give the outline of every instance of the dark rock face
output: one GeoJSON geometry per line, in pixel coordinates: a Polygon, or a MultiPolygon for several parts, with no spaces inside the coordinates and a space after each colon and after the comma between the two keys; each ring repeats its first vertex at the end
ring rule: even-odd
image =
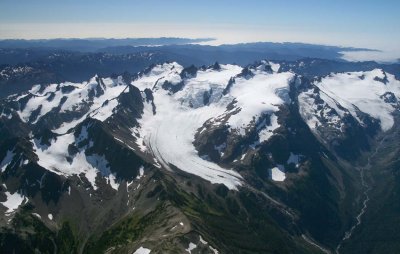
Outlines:
{"type": "Polygon", "coordinates": [[[242,77],[246,79],[249,79],[254,76],[254,75],[251,70],[247,67],[245,67],[245,69],[244,67],[242,71],[238,76],[238,77],[242,77]]]}
{"type": "Polygon", "coordinates": [[[386,103],[390,103],[394,104],[398,103],[398,100],[395,95],[391,92],[386,92],[386,93],[380,96],[380,98],[384,100],[386,103]]]}
{"type": "Polygon", "coordinates": [[[375,77],[374,80],[381,82],[385,84],[387,84],[389,81],[385,72],[383,72],[383,76],[384,76],[383,78],[379,77],[375,77]]]}
{"type": "Polygon", "coordinates": [[[162,88],[166,90],[168,90],[172,93],[175,93],[179,91],[184,87],[184,83],[183,81],[178,83],[179,84],[173,84],[168,81],[166,81],[162,84],[162,88]]]}
{"type": "Polygon", "coordinates": [[[213,66],[212,64],[212,68],[211,66],[212,69],[217,71],[221,70],[221,67],[218,62],[215,62],[213,66]]]}
{"type": "Polygon", "coordinates": [[[181,73],[180,74],[181,78],[183,79],[187,78],[191,78],[196,77],[197,72],[198,70],[196,66],[192,65],[188,67],[183,69],[181,73]]]}
{"type": "Polygon", "coordinates": [[[234,84],[235,82],[234,78],[231,78],[228,83],[226,87],[223,91],[223,95],[229,94],[228,93],[229,91],[234,84]]]}

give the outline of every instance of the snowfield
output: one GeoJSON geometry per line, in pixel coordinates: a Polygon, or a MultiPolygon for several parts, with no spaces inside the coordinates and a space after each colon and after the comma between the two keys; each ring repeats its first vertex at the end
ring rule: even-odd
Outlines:
{"type": "MultiPolygon", "coordinates": [[[[87,134],[86,127],[82,128],[82,132],[79,137],[75,139],[73,132],[66,132],[89,117],[100,121],[104,121],[110,117],[119,103],[117,97],[122,93],[126,92],[128,85],[124,83],[121,77],[115,79],[107,78],[99,78],[95,76],[87,82],[79,83],[72,83],[68,82],[60,84],[52,84],[43,88],[39,85],[34,86],[29,92],[16,98],[16,100],[28,98],[25,106],[17,112],[23,121],[35,124],[50,111],[54,110],[58,113],[65,113],[83,110],[84,114],[82,116],[63,123],[52,131],[58,134],[57,138],[51,140],[50,146],[41,145],[41,140],[32,139],[33,146],[38,157],[38,164],[48,170],[61,175],[69,176],[84,173],[87,178],[91,183],[96,190],[95,179],[98,173],[100,173],[107,178],[109,183],[115,190],[119,188],[114,175],[110,171],[107,160],[102,156],[96,154],[90,155],[85,155],[85,149],[81,149],[77,154],[70,156],[68,152],[68,146],[87,138],[87,134]],[[37,115],[35,119],[31,117],[35,111],[37,115]]],[[[3,171],[12,160],[12,153],[7,153],[7,155],[0,164],[3,171]]],[[[94,144],[90,141],[89,146],[94,144]]]]}
{"type": "MultiPolygon", "coordinates": [[[[277,73],[272,74],[258,70],[253,70],[254,75],[251,79],[241,78],[236,79],[234,84],[229,94],[237,101],[236,105],[240,110],[240,112],[230,117],[228,123],[232,129],[237,131],[242,134],[244,134],[247,127],[255,118],[256,120],[263,114],[271,114],[279,110],[279,106],[286,103],[290,103],[289,92],[289,85],[294,77],[294,74],[289,72],[277,73]]],[[[274,118],[273,120],[273,127],[269,130],[273,130],[279,126],[274,118]]]]}
{"type": "MultiPolygon", "coordinates": [[[[230,115],[229,120],[225,124],[235,131],[244,134],[246,128],[252,124],[263,114],[271,114],[279,110],[279,106],[290,101],[288,96],[289,84],[295,75],[291,73],[270,73],[257,69],[251,69],[254,74],[253,78],[237,77],[228,94],[222,94],[231,79],[237,76],[242,71],[241,67],[233,65],[221,65],[219,70],[210,69],[198,70],[194,77],[183,79],[177,76],[176,70],[184,69],[176,63],[158,65],[151,71],[132,83],[142,91],[152,89],[156,111],[154,115],[151,103],[145,103],[144,113],[139,122],[140,128],[133,129],[132,133],[137,139],[138,144],[142,150],[153,153],[157,159],[165,168],[172,170],[171,165],[189,173],[199,176],[213,183],[221,183],[231,189],[235,189],[242,184],[242,177],[236,172],[230,169],[226,169],[214,163],[199,157],[193,143],[196,131],[209,119],[217,119],[231,112],[226,108],[230,103],[234,102],[238,113],[230,115]],[[184,82],[184,87],[179,91],[173,94],[160,86],[166,81],[172,84],[184,82]],[[212,95],[205,106],[203,98],[205,91],[212,95]]],[[[265,134],[260,134],[264,142],[272,135],[272,131],[278,127],[276,116],[273,114],[271,127],[266,126],[265,134]]]]}
{"type": "MultiPolygon", "coordinates": [[[[170,164],[184,171],[201,177],[213,183],[221,183],[232,189],[241,184],[241,176],[235,171],[223,168],[214,163],[210,162],[199,157],[192,143],[197,129],[207,120],[215,115],[223,113],[224,109],[216,105],[194,108],[185,105],[184,101],[190,99],[184,96],[185,92],[170,95],[169,92],[157,86],[149,80],[160,80],[160,77],[174,77],[173,81],[177,80],[173,74],[177,69],[181,69],[175,63],[157,67],[157,78],[150,79],[152,72],[132,83],[142,91],[147,88],[153,90],[154,102],[156,106],[156,114],[153,115],[152,107],[150,103],[146,103],[144,113],[139,122],[141,128],[136,131],[145,144],[148,151],[154,154],[158,161],[166,168],[172,170],[170,164]],[[165,73],[159,73],[162,67],[165,73]]],[[[225,79],[221,79],[221,75],[212,75],[217,78],[209,80],[209,83],[218,84],[228,83],[231,76],[227,75],[225,79]]],[[[188,89],[194,89],[189,86],[197,86],[199,82],[187,82],[188,89]]],[[[158,81],[157,84],[161,85],[163,83],[158,81]]],[[[227,71],[231,74],[231,69],[227,71]]]]}
{"type": "MultiPolygon", "coordinates": [[[[400,81],[396,80],[394,75],[387,73],[380,69],[371,70],[373,71],[341,73],[332,74],[321,79],[321,81],[314,84],[320,89],[319,95],[322,100],[331,108],[335,110],[337,114],[332,116],[327,117],[329,122],[336,123],[346,114],[351,114],[360,124],[364,124],[357,113],[360,111],[380,121],[381,131],[387,131],[392,128],[394,121],[392,114],[396,109],[397,102],[400,100],[400,81]]],[[[319,115],[314,99],[310,96],[314,93],[310,90],[299,95],[299,103],[302,116],[312,130],[321,123],[315,115],[319,115]]]]}
{"type": "Polygon", "coordinates": [[[217,103],[221,98],[223,91],[228,83],[230,78],[235,76],[240,73],[243,69],[239,66],[233,65],[220,65],[221,69],[218,71],[212,69],[200,70],[197,73],[195,77],[185,80],[185,85],[182,90],[177,92],[174,96],[175,99],[179,101],[186,106],[196,108],[204,106],[204,93],[212,91],[210,94],[209,104],[217,103]]]}
{"type": "MultiPolygon", "coordinates": [[[[41,145],[41,141],[36,139],[33,140],[34,149],[39,159],[37,163],[48,170],[58,174],[67,176],[78,175],[83,172],[95,190],[97,188],[95,182],[96,177],[98,173],[106,177],[113,188],[117,190],[119,186],[114,175],[112,175],[107,161],[104,156],[96,155],[98,154],[86,155],[84,149],[82,149],[71,157],[68,152],[68,146],[77,142],[79,142],[87,138],[87,133],[85,128],[82,128],[81,134],[76,139],[73,133],[63,134],[52,140],[49,146],[41,145]]],[[[89,146],[93,144],[90,141],[89,146]]]]}
{"type": "Polygon", "coordinates": [[[114,79],[108,78],[100,79],[96,76],[87,82],[79,83],[72,83],[68,82],[60,84],[52,84],[46,87],[40,92],[41,86],[39,85],[34,86],[27,94],[18,97],[17,100],[23,99],[28,96],[31,96],[24,107],[17,112],[22,120],[26,122],[36,123],[44,116],[52,110],[56,110],[61,113],[83,110],[88,111],[82,117],[74,119],[69,122],[65,122],[52,131],[60,134],[64,133],[89,117],[104,121],[113,114],[113,110],[118,104],[116,98],[128,87],[123,82],[121,77],[114,79]],[[37,115],[35,119],[31,119],[31,116],[35,111],[37,115]],[[70,92],[63,92],[63,89],[70,89],[70,92]]]}

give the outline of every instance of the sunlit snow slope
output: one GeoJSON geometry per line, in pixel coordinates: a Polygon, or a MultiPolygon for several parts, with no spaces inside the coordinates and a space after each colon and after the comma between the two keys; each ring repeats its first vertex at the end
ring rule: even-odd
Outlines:
{"type": "Polygon", "coordinates": [[[289,90],[289,83],[294,75],[290,73],[275,73],[256,69],[252,70],[253,74],[247,77],[240,75],[243,68],[233,65],[222,65],[215,69],[210,68],[199,70],[188,78],[182,78],[179,74],[183,68],[175,63],[157,66],[137,80],[132,84],[141,90],[152,89],[155,108],[154,112],[151,103],[145,104],[145,111],[140,122],[140,128],[132,130],[134,135],[138,137],[138,142],[142,149],[151,152],[164,167],[169,168],[173,165],[179,169],[201,177],[213,183],[222,183],[232,189],[241,184],[241,175],[230,169],[225,169],[216,164],[198,156],[193,144],[195,133],[206,121],[228,113],[233,110],[226,107],[234,102],[236,114],[230,114],[229,120],[225,123],[234,131],[242,132],[252,122],[264,112],[274,112],[278,110],[278,106],[284,103],[287,95],[281,98],[282,90],[289,90]],[[161,87],[166,82],[173,86],[183,86],[180,90],[173,93],[161,87]],[[236,77],[235,82],[228,92],[224,92],[231,79],[236,77]],[[210,93],[210,97],[205,104],[204,93],[210,93]]]}
{"type": "Polygon", "coordinates": [[[338,73],[329,75],[314,83],[318,90],[311,89],[299,95],[299,100],[300,112],[307,123],[313,130],[325,124],[337,125],[337,129],[341,127],[341,121],[346,115],[350,115],[356,119],[361,125],[365,124],[359,115],[365,114],[379,121],[382,131],[387,131],[394,125],[394,119],[392,113],[399,107],[400,89],[400,81],[396,80],[394,76],[379,69],[370,71],[360,72],[338,73]]]}
{"type": "Polygon", "coordinates": [[[21,120],[29,124],[50,126],[56,135],[46,144],[42,138],[38,139],[31,137],[34,150],[38,158],[37,163],[48,170],[58,174],[67,176],[76,175],[83,173],[90,182],[94,188],[96,188],[95,179],[98,173],[106,177],[113,188],[117,189],[118,185],[115,181],[115,176],[111,174],[107,160],[102,156],[95,154],[90,155],[86,153],[87,149],[93,146],[93,142],[88,140],[87,133],[87,125],[83,127],[81,132],[75,137],[74,133],[69,131],[88,118],[96,119],[100,121],[104,121],[113,114],[114,109],[119,103],[117,97],[122,93],[126,92],[127,85],[123,83],[121,78],[114,79],[108,78],[102,79],[96,76],[87,82],[79,83],[72,83],[68,82],[60,84],[52,84],[48,86],[43,86],[37,85],[27,92],[13,99],[19,103],[19,108],[16,112],[19,116],[21,120]],[[76,153],[71,154],[70,147],[85,142],[89,144],[82,147],[76,153]],[[59,117],[60,121],[56,121],[59,117]]]}

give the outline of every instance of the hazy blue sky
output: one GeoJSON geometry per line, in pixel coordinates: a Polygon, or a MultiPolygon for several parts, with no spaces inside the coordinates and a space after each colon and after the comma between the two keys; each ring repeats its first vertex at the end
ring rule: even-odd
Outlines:
{"type": "Polygon", "coordinates": [[[0,0],[0,38],[45,38],[68,37],[158,37],[163,36],[186,37],[216,37],[219,43],[229,43],[255,41],[293,41],[376,48],[400,51],[400,0],[394,0],[279,0],[248,0],[244,1],[212,0],[191,1],[187,0],[150,0],[146,1],[124,0],[120,1],[86,0],[0,0]]]}

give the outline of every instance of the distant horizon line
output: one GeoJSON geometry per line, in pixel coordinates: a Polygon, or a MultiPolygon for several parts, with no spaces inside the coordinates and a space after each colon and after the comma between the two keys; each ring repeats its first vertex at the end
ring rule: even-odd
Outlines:
{"type": "MultiPolygon", "coordinates": [[[[195,44],[198,43],[203,42],[217,41],[217,38],[207,37],[202,38],[202,37],[193,38],[185,37],[176,37],[163,36],[159,37],[96,37],[68,37],[46,38],[34,38],[30,39],[26,38],[0,38],[0,42],[9,41],[24,41],[31,42],[65,40],[65,41],[74,40],[99,40],[97,41],[106,40],[147,40],[166,39],[170,39],[187,40],[189,41],[182,44],[170,44],[160,45],[158,46],[181,45],[189,45],[212,46],[216,46],[214,47],[222,46],[254,44],[260,43],[281,44],[299,44],[319,46],[332,47],[345,49],[349,50],[360,51],[370,51],[381,52],[382,50],[374,48],[369,48],[352,46],[348,46],[329,44],[315,42],[315,43],[310,42],[292,41],[270,41],[258,40],[250,42],[239,42],[225,43],[216,45],[206,44],[195,44]]],[[[151,45],[123,45],[126,46],[138,47],[143,46],[153,46],[151,45]]]]}
{"type": "Polygon", "coordinates": [[[9,40],[24,40],[28,41],[43,40],[71,40],[75,39],[80,40],[109,40],[116,39],[114,40],[133,39],[175,39],[196,40],[218,40],[215,38],[206,37],[204,38],[197,38],[179,37],[162,36],[158,37],[66,37],[46,38],[0,38],[0,41],[9,40]]]}

